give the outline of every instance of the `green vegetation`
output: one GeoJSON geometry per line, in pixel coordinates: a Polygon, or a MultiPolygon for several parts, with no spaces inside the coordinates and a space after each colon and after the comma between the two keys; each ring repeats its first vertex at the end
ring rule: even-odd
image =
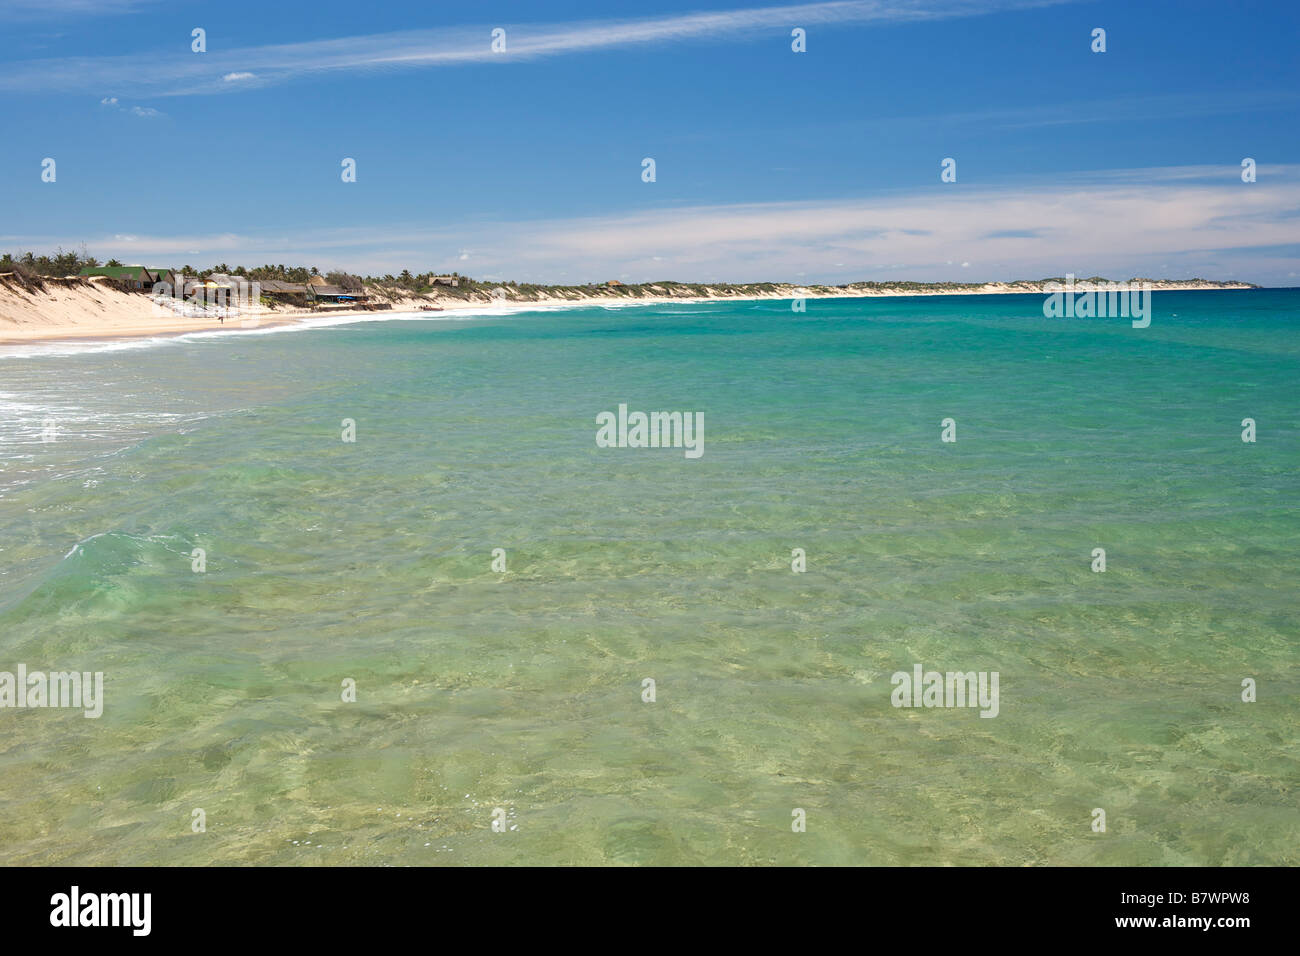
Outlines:
{"type": "MultiPolygon", "coordinates": [[[[908,291],[920,293],[979,291],[985,282],[862,281],[839,285],[764,282],[739,284],[723,282],[704,283],[667,280],[641,283],[593,282],[577,285],[549,285],[509,281],[490,282],[450,273],[458,285],[433,280],[449,275],[431,270],[419,273],[404,269],[399,275],[365,276],[337,270],[323,274],[329,284],[351,291],[369,290],[375,297],[391,301],[414,297],[435,297],[479,301],[490,299],[500,289],[510,301],[535,301],[548,298],[577,299],[598,295],[630,299],[658,296],[703,298],[752,295],[795,294],[819,295],[852,292],[887,292],[908,291]]],[[[31,251],[0,256],[0,272],[16,272],[24,282],[77,275],[83,268],[101,265],[83,249],[78,253],[58,249],[54,255],[35,256],[31,251]]],[[[187,275],[227,274],[254,280],[276,280],[300,284],[322,274],[317,267],[268,264],[251,268],[220,263],[203,270],[187,264],[173,271],[187,275]]],[[[1017,280],[1007,285],[1024,284],[1034,286],[1049,282],[1064,283],[1064,276],[1037,280],[1017,280]]],[[[1086,279],[1076,278],[1076,285],[1111,281],[1096,276],[1086,279]]],[[[104,266],[122,266],[117,260],[109,260],[104,266]]],[[[1129,281],[1155,282],[1160,280],[1142,279],[1129,281]]]]}
{"type": "MultiPolygon", "coordinates": [[[[96,267],[101,264],[98,260],[87,255],[84,246],[80,253],[58,249],[53,256],[44,255],[38,256],[29,251],[16,254],[6,253],[0,258],[0,273],[11,272],[16,273],[25,278],[43,277],[48,278],[59,278],[78,275],[84,267],[96,267]]],[[[105,265],[121,265],[113,260],[105,265]]]]}

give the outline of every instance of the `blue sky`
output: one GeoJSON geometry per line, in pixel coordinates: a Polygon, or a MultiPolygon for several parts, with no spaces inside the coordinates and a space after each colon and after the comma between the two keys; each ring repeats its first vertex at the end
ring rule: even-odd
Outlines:
{"type": "Polygon", "coordinates": [[[518,281],[682,280],[998,280],[1063,274],[1237,278],[1269,285],[1300,285],[1300,5],[1288,3],[881,0],[779,5],[696,2],[257,3],[133,0],[0,0],[0,89],[8,119],[0,152],[0,250],[86,247],[97,256],[158,265],[283,262],[372,273],[436,270],[518,281]],[[957,159],[957,183],[940,182],[940,161],[957,159]],[[191,53],[192,28],[206,29],[207,53],[191,53]],[[1242,158],[1257,160],[1258,181],[1241,182],[1242,158]],[[807,53],[791,51],[792,28],[807,30],[807,53]],[[341,182],[342,158],[357,160],[357,182],[341,182]],[[1093,28],[1106,29],[1106,53],[1090,51],[1093,28]],[[41,182],[43,158],[57,161],[57,181],[41,182]],[[491,30],[506,30],[506,52],[491,52],[491,30]],[[642,182],[642,158],[656,160],[656,182],[642,182]]]}

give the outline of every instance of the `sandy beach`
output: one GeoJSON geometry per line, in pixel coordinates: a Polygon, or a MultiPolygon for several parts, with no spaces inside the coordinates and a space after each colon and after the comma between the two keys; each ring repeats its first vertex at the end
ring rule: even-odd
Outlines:
{"type": "MultiPolygon", "coordinates": [[[[582,305],[605,306],[738,300],[846,298],[851,297],[1040,294],[1046,291],[1044,282],[988,283],[976,285],[932,284],[929,288],[908,284],[895,287],[863,284],[828,288],[782,284],[760,291],[734,287],[708,288],[706,296],[671,294],[634,295],[609,293],[602,289],[581,292],[568,289],[558,295],[510,294],[501,299],[435,293],[387,300],[388,310],[340,307],[305,309],[256,307],[223,321],[216,318],[183,316],[156,305],[147,294],[122,290],[99,278],[43,279],[43,288],[34,289],[13,280],[12,276],[0,275],[0,346],[76,340],[87,341],[175,335],[197,332],[314,324],[320,320],[354,316],[372,318],[388,315],[427,312],[432,319],[441,313],[468,310],[543,308],[582,305]]],[[[1157,291],[1249,288],[1248,284],[1189,280],[1156,280],[1150,285],[1157,291]]],[[[1081,281],[1074,290],[1085,291],[1096,287],[1081,281]]]]}

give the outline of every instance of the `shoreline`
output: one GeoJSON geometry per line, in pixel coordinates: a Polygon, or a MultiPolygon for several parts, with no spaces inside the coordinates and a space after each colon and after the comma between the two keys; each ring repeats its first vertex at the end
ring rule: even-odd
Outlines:
{"type": "MultiPolygon", "coordinates": [[[[101,307],[99,316],[60,316],[66,321],[49,323],[33,321],[8,327],[0,305],[0,347],[68,344],[101,344],[153,338],[173,338],[197,333],[250,332],[293,327],[314,328],[336,319],[367,319],[373,321],[415,317],[433,320],[459,312],[475,312],[484,317],[563,308],[600,307],[629,307],[677,303],[684,304],[735,301],[789,301],[796,298],[815,299],[933,297],[937,296],[1050,294],[1051,290],[1029,287],[1027,283],[988,283],[981,287],[962,289],[846,288],[839,292],[815,291],[797,286],[784,286],[773,292],[700,296],[659,295],[637,296],[605,294],[478,301],[452,297],[413,297],[392,301],[392,310],[356,309],[299,310],[287,311],[272,309],[222,322],[216,320],[148,315],[152,305],[135,293],[120,292],[97,284],[88,292],[97,302],[120,297],[115,309],[101,307]]],[[[1240,291],[1257,287],[1244,283],[1212,283],[1201,280],[1184,282],[1161,280],[1152,283],[1152,291],[1240,291]]],[[[1089,283],[1076,283],[1074,292],[1096,291],[1089,283]]]]}

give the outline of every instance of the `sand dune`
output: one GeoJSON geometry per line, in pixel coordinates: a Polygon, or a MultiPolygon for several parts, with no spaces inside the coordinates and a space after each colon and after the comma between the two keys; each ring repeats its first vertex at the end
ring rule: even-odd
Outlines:
{"type": "MultiPolygon", "coordinates": [[[[257,306],[223,322],[214,317],[187,317],[155,304],[147,294],[120,290],[101,278],[25,279],[12,273],[0,274],[0,344],[20,344],[47,340],[90,339],[162,335],[240,327],[263,327],[288,324],[326,316],[374,316],[374,311],[347,307],[328,307],[311,310],[257,306]]],[[[491,306],[495,301],[510,305],[618,304],[736,299],[775,299],[878,296],[1043,293],[1046,282],[967,284],[945,283],[904,283],[896,284],[856,283],[840,287],[765,284],[761,287],[713,286],[676,287],[671,284],[625,287],[617,292],[600,287],[518,290],[508,288],[502,300],[482,291],[465,296],[442,293],[392,298],[379,298],[397,312],[416,312],[427,307],[444,311],[491,306]]],[[[1248,284],[1196,280],[1153,280],[1155,290],[1251,288],[1248,284]]],[[[1073,289],[1079,293],[1095,287],[1088,282],[1078,282],[1073,289]]]]}

